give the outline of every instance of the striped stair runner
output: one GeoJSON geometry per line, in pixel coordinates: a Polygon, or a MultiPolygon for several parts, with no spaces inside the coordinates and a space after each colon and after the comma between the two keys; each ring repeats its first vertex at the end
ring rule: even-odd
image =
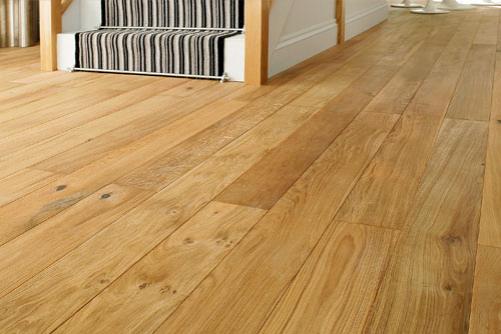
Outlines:
{"type": "Polygon", "coordinates": [[[81,69],[128,72],[138,72],[194,76],[221,77],[224,71],[224,39],[239,34],[243,26],[243,0],[102,0],[102,29],[77,33],[76,38],[77,62],[76,67],[81,69]],[[173,28],[184,28],[190,30],[177,30],[173,28]]]}

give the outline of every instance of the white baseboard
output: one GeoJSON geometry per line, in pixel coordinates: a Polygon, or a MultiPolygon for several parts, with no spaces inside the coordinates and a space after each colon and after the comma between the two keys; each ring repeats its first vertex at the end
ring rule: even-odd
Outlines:
{"type": "Polygon", "coordinates": [[[67,71],[71,70],[75,67],[76,59],[76,38],[75,33],[61,33],[57,35],[57,60],[58,70],[67,71]]]}
{"type": "Polygon", "coordinates": [[[357,35],[367,30],[385,20],[388,16],[388,4],[380,4],[380,5],[362,12],[357,13],[346,19],[345,26],[345,39],[348,40],[357,35]]]}
{"type": "Polygon", "coordinates": [[[283,36],[274,50],[270,50],[270,58],[269,75],[270,77],[283,71],[337,44],[337,25],[334,19],[316,25],[289,35],[283,36]]]}

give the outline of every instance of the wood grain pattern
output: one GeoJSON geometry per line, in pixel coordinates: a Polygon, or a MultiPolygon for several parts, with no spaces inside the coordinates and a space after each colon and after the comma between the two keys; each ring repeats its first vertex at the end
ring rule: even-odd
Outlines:
{"type": "Polygon", "coordinates": [[[244,102],[232,100],[224,101],[224,96],[235,91],[235,86],[230,85],[221,89],[214,90],[200,91],[195,99],[187,100],[183,98],[176,98],[168,96],[155,97],[149,100],[124,110],[129,115],[135,112],[139,112],[139,117],[119,127],[114,128],[104,133],[93,136],[91,140],[86,141],[63,152],[52,156],[34,166],[39,169],[62,173],[71,173],[105,156],[112,151],[142,138],[157,130],[198,110],[200,114],[211,112],[217,119],[231,114],[244,106],[244,102]]]}
{"type": "Polygon", "coordinates": [[[62,21],[61,0],[40,0],[39,10],[40,24],[40,49],[41,67],[42,71],[53,71],[57,69],[57,34],[62,31],[62,21]]]}
{"type": "Polygon", "coordinates": [[[148,192],[111,184],[101,189],[73,206],[50,219],[40,226],[25,233],[0,248],[0,253],[4,255],[0,261],[0,275],[2,279],[0,286],[0,296],[4,295],[56,261],[126,213],[153,194],[148,192]],[[22,246],[27,244],[31,246],[28,248],[22,246]],[[36,254],[31,249],[37,249],[36,254]]]}
{"type": "Polygon", "coordinates": [[[470,46],[462,40],[462,37],[466,34],[473,35],[476,27],[475,22],[463,22],[460,28],[458,20],[452,20],[447,24],[439,25],[434,27],[430,25],[428,40],[419,49],[413,57],[407,61],[400,71],[396,74],[388,84],[371,102],[364,111],[373,112],[381,112],[401,114],[405,110],[424,81],[432,70],[436,69],[440,66],[434,66],[439,59],[444,57],[442,54],[458,44],[459,38],[463,42],[461,46],[467,48],[470,46]]]}
{"type": "Polygon", "coordinates": [[[384,278],[373,308],[373,313],[366,325],[366,331],[372,333],[398,333],[402,332],[421,333],[457,333],[467,331],[473,281],[476,247],[482,190],[482,178],[484,170],[487,125],[482,122],[447,120],[442,130],[432,157],[416,198],[414,208],[405,223],[405,228],[397,246],[390,268],[384,278]]]}
{"type": "Polygon", "coordinates": [[[489,120],[491,110],[492,88],[494,76],[496,46],[490,45],[474,44],[471,49],[463,72],[450,107],[447,117],[456,119],[479,120],[489,120]]]}
{"type": "MultiPolygon", "coordinates": [[[[478,19],[466,23],[456,32],[422,84],[417,91],[415,96],[408,106],[399,122],[390,134],[378,154],[364,173],[361,178],[341,209],[338,218],[345,221],[363,223],[394,228],[402,228],[405,219],[413,203],[417,188],[426,167],[432,148],[458,81],[468,53],[468,47],[472,43],[478,23],[478,19]]],[[[369,105],[366,110],[377,111],[374,106],[369,105]]],[[[390,82],[387,87],[392,87],[394,83],[390,82]]],[[[388,103],[395,108],[394,102],[388,103]]]]}
{"type": "Polygon", "coordinates": [[[269,63],[268,50],[269,20],[269,15],[271,4],[271,0],[252,0],[245,2],[245,83],[252,85],[261,85],[266,83],[268,79],[268,61],[269,63]]]}
{"type": "MultiPolygon", "coordinates": [[[[285,105],[296,107],[293,102],[295,98],[308,94],[310,88],[327,76],[323,70],[330,69],[335,70],[337,66],[316,66],[304,73],[308,76],[308,80],[287,82],[254,101],[240,110],[217,123],[168,151],[161,157],[121,178],[117,181],[122,184],[148,189],[160,190],[202,162],[223,147],[234,140],[247,131],[275,113],[285,105]],[[191,154],[195,150],[197,154],[191,154]]],[[[307,107],[298,106],[298,109],[306,108],[311,109],[307,107]]]]}
{"type": "Polygon", "coordinates": [[[116,281],[104,292],[94,299],[55,332],[68,333],[76,331],[107,332],[152,333],[198,285],[239,242],[263,215],[267,212],[259,209],[212,202],[203,209],[167,239],[160,244],[116,281]]]}
{"type": "Polygon", "coordinates": [[[260,333],[359,333],[363,331],[363,326],[379,287],[377,278],[383,275],[392,250],[399,235],[398,231],[382,229],[368,226],[335,222],[325,234],[272,312],[260,333]]]}
{"type": "Polygon", "coordinates": [[[486,245],[501,247],[501,227],[499,223],[501,220],[501,208],[499,204],[501,200],[501,171],[499,167],[501,163],[501,125],[501,90],[501,53],[498,52],[496,56],[496,74],[494,83],[491,116],[491,120],[489,126],[489,143],[487,151],[487,156],[481,219],[480,225],[479,244],[486,245]]]}
{"type": "Polygon", "coordinates": [[[0,49],[0,333],[72,332],[265,333],[293,332],[358,333],[490,333],[499,329],[500,185],[501,53],[495,52],[501,40],[500,9],[483,7],[473,11],[452,12],[444,16],[413,15],[405,11],[390,11],[389,20],[280,74],[263,86],[158,77],[94,73],[40,72],[39,47],[0,49]]]}
{"type": "Polygon", "coordinates": [[[34,191],[52,182],[61,176],[53,173],[31,169],[24,169],[13,175],[0,181],[0,207],[5,205],[34,191]]]}
{"type": "Polygon", "coordinates": [[[267,148],[280,141],[308,118],[314,110],[291,108],[284,108],[245,136],[236,141],[168,187],[141,204],[60,260],[40,273],[0,300],[5,316],[0,318],[0,327],[9,330],[22,325],[24,331],[38,332],[54,330],[104,289],[164,239],[177,229],[208,203],[223,189],[260,158],[267,148]],[[73,275],[68,269],[82,266],[86,269],[78,275],[73,275]],[[110,236],[115,241],[110,243],[110,236]],[[46,291],[53,291],[49,296],[46,291]],[[215,172],[219,177],[213,177],[215,172]],[[80,262],[85,258],[85,263],[80,262]]]}
{"type": "Polygon", "coordinates": [[[267,314],[287,284],[297,272],[330,223],[341,203],[362,169],[372,157],[393,124],[395,117],[390,115],[372,114],[364,114],[359,117],[333,144],[295,185],[284,196],[242,242],[186,300],[170,318],[159,328],[160,332],[171,331],[175,332],[184,331],[188,333],[207,332],[228,332],[255,333],[263,324],[267,314]],[[266,294],[258,293],[266,285],[266,294]],[[223,300],[232,300],[225,304],[223,300]]]}
{"type": "Polygon", "coordinates": [[[501,248],[497,248],[480,245],[478,248],[476,265],[475,282],[473,292],[473,298],[471,310],[470,324],[469,333],[474,334],[493,334],[501,332],[501,290],[499,282],[501,282],[501,248]]]}
{"type": "Polygon", "coordinates": [[[218,201],[267,209],[271,208],[283,195],[289,188],[304,172],[327,148],[344,129],[355,118],[378,91],[382,88],[398,68],[384,65],[374,67],[361,79],[356,81],[338,96],[328,103],[324,109],[313,116],[309,121],[299,128],[279,146],[267,153],[260,162],[255,165],[238,179],[217,198],[218,201]]]}

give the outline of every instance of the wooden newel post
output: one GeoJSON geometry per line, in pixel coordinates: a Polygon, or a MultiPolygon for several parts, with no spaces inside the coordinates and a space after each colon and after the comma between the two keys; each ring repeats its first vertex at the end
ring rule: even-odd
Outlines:
{"type": "Polygon", "coordinates": [[[346,0],[336,0],[336,6],[335,4],[336,12],[336,21],[338,29],[338,34],[337,38],[338,44],[341,44],[345,42],[345,8],[344,1],[346,0]]]}
{"type": "Polygon", "coordinates": [[[44,71],[52,71],[57,70],[57,34],[61,32],[62,26],[62,19],[61,0],[40,0],[40,48],[41,70],[44,71]]]}
{"type": "Polygon", "coordinates": [[[245,34],[246,38],[245,47],[245,83],[252,85],[260,85],[265,84],[268,78],[268,44],[269,22],[269,12],[271,4],[271,0],[245,0],[245,34]]]}

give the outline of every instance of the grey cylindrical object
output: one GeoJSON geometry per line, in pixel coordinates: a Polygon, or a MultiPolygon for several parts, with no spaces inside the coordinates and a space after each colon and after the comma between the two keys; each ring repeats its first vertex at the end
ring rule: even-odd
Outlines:
{"type": "Polygon", "coordinates": [[[39,39],[39,8],[37,0],[0,0],[0,47],[26,47],[31,46],[37,43],[39,39]]]}

